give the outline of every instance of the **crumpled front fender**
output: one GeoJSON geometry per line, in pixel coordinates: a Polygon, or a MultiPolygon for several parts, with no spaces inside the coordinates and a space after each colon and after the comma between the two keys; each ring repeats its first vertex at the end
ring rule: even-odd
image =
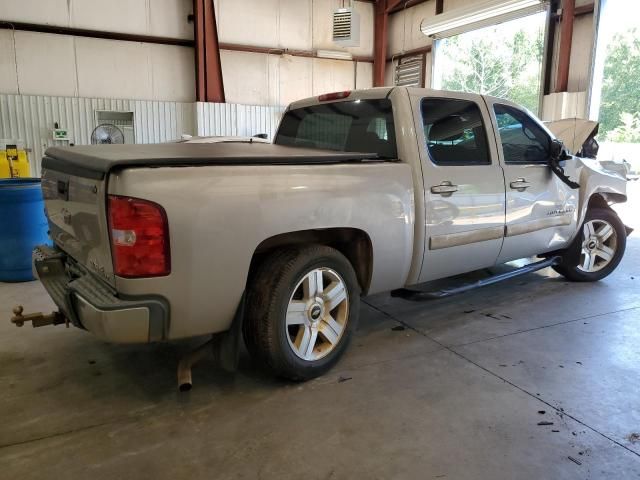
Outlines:
{"type": "Polygon", "coordinates": [[[626,187],[627,179],[612,171],[604,169],[597,160],[574,157],[575,173],[570,177],[577,178],[580,185],[579,198],[579,220],[578,225],[582,225],[590,203],[593,199],[594,195],[599,195],[607,204],[620,203],[626,202],[627,198],[626,187]]]}

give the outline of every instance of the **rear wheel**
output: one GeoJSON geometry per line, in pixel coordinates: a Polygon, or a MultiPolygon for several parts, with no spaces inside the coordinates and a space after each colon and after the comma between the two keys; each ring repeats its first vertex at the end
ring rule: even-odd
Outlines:
{"type": "Polygon", "coordinates": [[[314,246],[278,250],[259,266],[252,277],[247,292],[246,313],[243,330],[246,344],[252,356],[264,362],[269,369],[279,376],[294,380],[306,380],[325,373],[336,363],[345,350],[357,323],[359,312],[359,288],[354,270],[349,261],[339,252],[331,247],[314,246]]]}
{"type": "Polygon", "coordinates": [[[553,268],[568,279],[574,281],[597,281],[609,275],[617,266],[621,260],[626,247],[626,231],[623,224],[615,212],[609,209],[597,208],[588,211],[581,231],[567,253],[563,263],[553,268]]]}

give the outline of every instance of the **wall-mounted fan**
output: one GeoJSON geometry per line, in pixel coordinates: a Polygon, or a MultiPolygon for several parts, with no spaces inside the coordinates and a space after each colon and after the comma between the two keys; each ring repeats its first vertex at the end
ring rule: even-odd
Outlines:
{"type": "Polygon", "coordinates": [[[124,144],[124,135],[122,131],[116,126],[112,124],[101,124],[96,127],[92,133],[91,138],[91,144],[124,144]]]}

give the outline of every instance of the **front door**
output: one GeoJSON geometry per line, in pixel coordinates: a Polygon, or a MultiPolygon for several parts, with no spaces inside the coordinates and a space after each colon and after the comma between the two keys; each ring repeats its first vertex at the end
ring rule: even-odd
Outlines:
{"type": "Polygon", "coordinates": [[[495,141],[489,134],[491,122],[485,105],[477,103],[478,97],[461,93],[447,93],[441,95],[422,98],[412,105],[420,105],[420,112],[414,112],[417,125],[423,125],[422,131],[417,132],[419,140],[422,144],[420,150],[425,196],[426,241],[422,267],[419,280],[423,282],[466,272],[494,265],[501,249],[504,231],[505,209],[505,195],[503,173],[499,163],[495,141]]]}
{"type": "Polygon", "coordinates": [[[577,217],[578,190],[573,190],[558,178],[551,170],[549,166],[551,135],[539,122],[518,107],[510,103],[487,99],[487,103],[492,114],[499,150],[500,159],[504,170],[506,189],[506,226],[504,243],[498,259],[498,263],[531,256],[566,247],[576,229],[577,217]]]}

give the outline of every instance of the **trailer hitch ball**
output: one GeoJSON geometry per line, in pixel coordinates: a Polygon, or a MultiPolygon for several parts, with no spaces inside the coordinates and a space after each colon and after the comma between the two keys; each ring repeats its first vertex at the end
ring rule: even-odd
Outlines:
{"type": "Polygon", "coordinates": [[[11,319],[11,322],[15,324],[18,327],[22,327],[24,324],[24,318],[22,314],[24,310],[23,306],[19,305],[18,306],[14,306],[12,310],[14,315],[11,319]]]}
{"type": "Polygon", "coordinates": [[[14,315],[10,321],[18,327],[22,327],[25,323],[31,321],[34,328],[49,325],[53,325],[66,324],[68,329],[69,322],[65,315],[58,311],[48,314],[44,314],[40,312],[24,315],[23,314],[24,310],[23,306],[19,305],[14,307],[12,311],[14,315]]]}

